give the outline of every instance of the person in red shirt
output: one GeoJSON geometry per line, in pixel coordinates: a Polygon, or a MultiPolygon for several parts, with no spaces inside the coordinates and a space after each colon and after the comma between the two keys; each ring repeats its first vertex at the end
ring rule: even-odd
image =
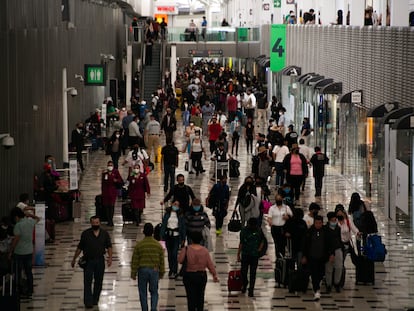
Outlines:
{"type": "Polygon", "coordinates": [[[237,98],[234,93],[235,92],[230,92],[227,98],[227,106],[229,118],[229,122],[232,122],[234,119],[236,115],[237,107],[237,98]]]}
{"type": "Polygon", "coordinates": [[[215,116],[213,116],[211,120],[211,122],[208,126],[209,139],[210,147],[210,153],[213,154],[216,149],[216,147],[215,143],[219,136],[222,131],[222,127],[220,125],[217,121],[217,117],[215,116]]]}
{"type": "Polygon", "coordinates": [[[123,185],[123,180],[118,170],[114,168],[113,161],[108,161],[107,165],[107,169],[102,174],[102,181],[101,185],[102,195],[102,203],[107,213],[108,226],[114,226],[113,221],[114,209],[115,203],[118,193],[118,188],[123,185]]]}
{"type": "Polygon", "coordinates": [[[141,216],[145,207],[145,203],[146,195],[148,199],[150,195],[150,186],[146,174],[140,172],[140,164],[135,164],[133,169],[128,179],[129,184],[128,189],[128,193],[131,200],[131,206],[134,211],[136,222],[137,227],[141,221],[141,216]]]}

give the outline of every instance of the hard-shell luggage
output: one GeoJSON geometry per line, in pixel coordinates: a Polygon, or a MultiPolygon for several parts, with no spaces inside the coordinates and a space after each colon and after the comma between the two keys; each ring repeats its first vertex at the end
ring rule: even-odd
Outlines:
{"type": "Polygon", "coordinates": [[[237,269],[239,270],[231,270],[228,274],[228,282],[227,280],[228,290],[229,292],[234,291],[241,291],[243,286],[242,276],[241,274],[241,270],[237,269]]]}
{"type": "Polygon", "coordinates": [[[19,295],[16,290],[16,284],[14,275],[6,275],[2,277],[2,284],[1,282],[2,288],[0,294],[0,305],[2,309],[2,310],[15,311],[19,311],[20,309],[20,300],[19,295]]]}
{"type": "Polygon", "coordinates": [[[135,217],[135,213],[130,202],[126,202],[128,203],[123,203],[121,208],[122,210],[122,217],[124,225],[127,222],[133,222],[136,220],[135,217]]]}
{"type": "Polygon", "coordinates": [[[356,277],[355,284],[364,283],[364,284],[371,283],[373,286],[375,283],[375,266],[373,261],[364,256],[357,256],[356,260],[355,261],[356,273],[356,277]]]}
{"type": "Polygon", "coordinates": [[[284,287],[288,286],[289,272],[290,270],[294,270],[295,264],[295,263],[294,259],[282,257],[278,257],[276,260],[276,264],[274,272],[275,276],[275,280],[279,287],[284,286],[284,287]]]}
{"type": "Polygon", "coordinates": [[[108,221],[107,214],[103,206],[102,195],[100,194],[95,197],[96,216],[98,216],[99,217],[101,222],[103,222],[108,221]]]}
{"type": "Polygon", "coordinates": [[[231,158],[229,165],[230,163],[229,176],[229,177],[234,178],[236,178],[240,176],[240,170],[239,172],[240,163],[239,161],[232,159],[231,158]]]}
{"type": "Polygon", "coordinates": [[[252,158],[252,173],[254,174],[258,174],[259,167],[259,163],[260,161],[258,156],[257,155],[253,155],[252,158]]]}
{"type": "Polygon", "coordinates": [[[306,270],[302,269],[295,269],[289,271],[288,280],[288,288],[290,293],[298,292],[302,292],[304,293],[306,292],[308,288],[309,278],[309,274],[306,270]]]}

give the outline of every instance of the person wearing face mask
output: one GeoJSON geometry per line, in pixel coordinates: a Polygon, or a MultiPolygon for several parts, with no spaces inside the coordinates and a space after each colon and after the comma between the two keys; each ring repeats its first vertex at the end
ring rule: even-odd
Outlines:
{"type": "Polygon", "coordinates": [[[82,156],[82,152],[84,148],[84,141],[83,122],[82,124],[81,122],[76,124],[76,129],[73,130],[71,134],[71,145],[73,150],[76,151],[76,155],[80,168],[83,173],[84,169],[84,168],[82,156]]]}
{"type": "Polygon", "coordinates": [[[204,157],[206,161],[207,157],[203,144],[200,133],[201,128],[200,130],[195,130],[195,134],[190,145],[191,145],[190,150],[190,158],[192,162],[192,168],[194,168],[197,176],[204,171],[202,163],[202,156],[204,152],[204,157]]]}
{"type": "Polygon", "coordinates": [[[212,117],[214,113],[215,109],[215,106],[208,101],[207,100],[204,106],[202,106],[201,111],[203,122],[202,130],[203,130],[204,135],[208,136],[208,127],[209,121],[212,117]]]}
{"type": "Polygon", "coordinates": [[[92,216],[90,219],[91,228],[87,229],[82,232],[80,240],[71,263],[72,269],[75,265],[76,259],[80,254],[82,252],[87,263],[84,269],[84,304],[86,308],[90,309],[98,305],[103,281],[105,266],[105,254],[107,254],[107,264],[109,268],[112,264],[112,245],[110,236],[107,231],[100,228],[100,218],[97,216],[92,216]],[[93,290],[92,287],[92,281],[94,281],[93,290]]]}
{"type": "Polygon", "coordinates": [[[222,127],[220,125],[217,121],[217,117],[215,116],[214,115],[210,121],[209,120],[208,131],[210,147],[210,154],[213,154],[216,149],[216,142],[218,139],[222,131],[222,127]]]}
{"type": "Polygon", "coordinates": [[[279,128],[282,135],[284,135],[285,129],[285,121],[286,123],[285,113],[286,109],[284,107],[280,107],[282,108],[279,108],[279,116],[277,122],[277,124],[279,128]]]}
{"type": "Polygon", "coordinates": [[[304,178],[308,176],[308,167],[306,158],[301,154],[299,152],[299,148],[297,144],[293,144],[292,147],[291,153],[285,156],[283,161],[284,171],[286,174],[286,178],[287,182],[291,185],[294,190],[295,201],[299,200],[301,187],[304,178]]]}
{"type": "Polygon", "coordinates": [[[343,284],[341,281],[343,268],[343,245],[341,239],[341,229],[338,225],[336,213],[331,211],[327,213],[328,222],[325,226],[327,234],[327,242],[328,246],[329,258],[325,265],[325,272],[326,290],[328,294],[331,292],[332,284],[335,288],[336,292],[339,293],[343,284]]]}
{"type": "Polygon", "coordinates": [[[348,253],[352,254],[356,254],[353,244],[352,238],[352,234],[354,234],[358,237],[361,235],[358,229],[355,225],[352,220],[349,219],[348,215],[345,210],[345,207],[341,204],[336,204],[335,210],[338,222],[338,226],[340,227],[341,231],[341,238],[343,245],[343,260],[344,262],[348,253]]]}
{"type": "Polygon", "coordinates": [[[114,226],[113,219],[115,203],[118,194],[118,190],[124,183],[122,178],[118,170],[114,168],[113,162],[109,160],[107,164],[107,168],[102,174],[101,182],[102,198],[102,204],[107,214],[108,226],[112,227],[114,226]]]}
{"type": "Polygon", "coordinates": [[[231,152],[232,156],[234,153],[234,149],[236,149],[236,156],[238,156],[239,142],[240,137],[242,134],[242,128],[241,123],[238,116],[235,116],[233,120],[230,124],[230,131],[232,142],[231,152]]]}
{"type": "Polygon", "coordinates": [[[138,144],[137,144],[133,146],[133,147],[129,152],[125,159],[123,165],[128,165],[128,175],[130,175],[131,171],[133,168],[135,164],[139,164],[141,173],[145,171],[145,169],[149,164],[149,157],[147,153],[144,149],[140,148],[138,144]]]}
{"type": "Polygon", "coordinates": [[[275,204],[270,207],[268,214],[268,219],[267,217],[268,222],[271,227],[271,231],[272,237],[274,241],[275,247],[275,252],[276,258],[281,256],[284,257],[285,255],[286,242],[286,237],[284,232],[283,227],[288,219],[293,216],[292,210],[288,206],[283,203],[283,199],[281,195],[277,194],[275,197],[275,204]]]}
{"type": "Polygon", "coordinates": [[[183,174],[178,174],[176,178],[177,182],[177,184],[172,187],[169,192],[165,197],[160,203],[162,205],[166,202],[170,200],[172,198],[173,201],[179,201],[180,205],[180,207],[183,211],[185,213],[191,210],[190,205],[190,199],[192,200],[196,199],[193,191],[192,188],[184,183],[185,179],[183,174]]]}
{"type": "MultiPolygon", "coordinates": [[[[210,220],[201,203],[200,199],[194,197],[191,208],[185,213],[186,225],[186,231],[187,235],[188,243],[191,244],[191,234],[195,232],[202,233],[204,227],[211,228],[210,220]]],[[[206,246],[207,242],[203,236],[203,240],[201,241],[201,245],[206,246]]]]}
{"type": "Polygon", "coordinates": [[[119,131],[114,131],[111,137],[108,142],[107,148],[110,155],[115,169],[118,169],[118,163],[121,153],[121,142],[120,135],[119,131]]]}
{"type": "Polygon", "coordinates": [[[135,165],[131,173],[128,177],[128,194],[131,201],[131,206],[134,212],[137,227],[141,221],[141,217],[145,206],[145,200],[150,197],[150,186],[147,177],[145,173],[140,172],[140,168],[139,164],[135,164],[135,165]]]}
{"type": "Polygon", "coordinates": [[[228,207],[230,195],[229,187],[227,184],[227,175],[222,175],[219,182],[214,185],[210,191],[207,200],[209,208],[213,209],[213,215],[216,220],[216,235],[219,236],[222,234],[222,229],[224,218],[227,214],[228,207]]]}
{"type": "Polygon", "coordinates": [[[178,201],[174,201],[171,206],[166,208],[166,212],[163,217],[160,233],[161,239],[165,241],[168,255],[169,273],[169,278],[173,279],[177,276],[178,268],[178,260],[177,262],[178,252],[179,248],[184,246],[186,233],[185,219],[181,210],[180,205],[178,201]]]}

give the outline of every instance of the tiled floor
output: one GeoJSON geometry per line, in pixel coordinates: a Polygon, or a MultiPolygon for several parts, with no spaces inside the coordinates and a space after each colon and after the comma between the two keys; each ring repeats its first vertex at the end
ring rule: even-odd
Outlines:
{"type": "MultiPolygon", "coordinates": [[[[273,275],[274,255],[272,240],[268,232],[269,247],[268,254],[260,261],[254,298],[235,292],[227,293],[227,272],[235,265],[238,242],[238,234],[225,231],[221,237],[213,237],[214,249],[212,256],[219,273],[220,283],[212,283],[211,275],[207,286],[205,309],[210,311],[217,310],[366,310],[374,309],[389,310],[404,310],[409,307],[414,307],[414,263],[413,240],[404,236],[394,224],[377,214],[380,231],[388,248],[387,260],[382,264],[376,264],[375,286],[355,286],[355,269],[348,257],[346,264],[347,270],[345,288],[341,293],[323,294],[319,303],[312,302],[313,295],[311,290],[301,295],[289,294],[285,288],[276,288],[273,275]]],[[[57,238],[54,244],[46,246],[46,258],[47,266],[35,268],[35,293],[32,300],[23,300],[21,310],[83,310],[83,276],[80,268],[71,269],[70,264],[82,230],[89,227],[88,218],[95,213],[94,198],[100,191],[100,173],[109,158],[100,151],[95,151],[91,157],[90,162],[81,183],[82,201],[82,217],[80,222],[57,223],[57,238]]],[[[95,310],[140,310],[136,281],[130,279],[130,265],[131,253],[136,242],[143,237],[142,228],[131,224],[123,225],[120,213],[121,202],[117,201],[115,227],[109,230],[113,240],[114,256],[113,266],[106,270],[103,290],[99,305],[95,310]]],[[[324,181],[324,194],[320,200],[325,212],[334,208],[337,203],[348,204],[350,196],[353,191],[341,176],[328,167],[328,173],[324,181]]],[[[160,291],[159,310],[186,310],[186,301],[185,292],[182,282],[165,278],[160,281],[160,291]]],[[[157,163],[155,170],[149,175],[152,194],[144,213],[144,222],[160,223],[161,211],[159,203],[163,195],[161,170],[157,163]]],[[[181,154],[179,171],[186,175],[186,181],[203,201],[211,185],[212,166],[210,161],[204,161],[206,173],[196,177],[183,171],[186,154],[181,154]]],[[[238,159],[241,163],[241,178],[231,179],[233,207],[237,190],[243,179],[251,171],[251,157],[247,154],[242,141],[238,159]]],[[[309,177],[305,191],[301,199],[301,204],[305,209],[313,199],[313,181],[309,177]]],[[[176,132],[176,141],[180,144],[182,140],[176,132]]],[[[127,171],[122,167],[121,171],[124,177],[127,171]]],[[[372,209],[376,213],[376,204],[372,203],[372,209]]]]}

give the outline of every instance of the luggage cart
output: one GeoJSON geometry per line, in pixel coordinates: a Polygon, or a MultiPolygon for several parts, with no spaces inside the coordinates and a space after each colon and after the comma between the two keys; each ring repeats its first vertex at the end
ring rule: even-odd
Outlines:
{"type": "Polygon", "coordinates": [[[229,168],[229,160],[223,161],[217,161],[216,159],[215,164],[215,182],[217,183],[220,179],[222,175],[226,175],[229,179],[230,166],[229,168]]]}

